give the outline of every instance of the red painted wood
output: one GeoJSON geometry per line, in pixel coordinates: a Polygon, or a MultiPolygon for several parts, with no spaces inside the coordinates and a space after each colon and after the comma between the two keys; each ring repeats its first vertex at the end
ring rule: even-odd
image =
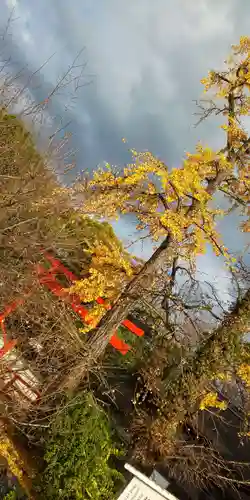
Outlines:
{"type": "MultiPolygon", "coordinates": [[[[52,267],[48,270],[40,265],[38,267],[39,274],[44,276],[40,279],[40,283],[45,285],[57,296],[67,298],[67,293],[62,286],[53,275],[60,271],[72,281],[76,281],[78,278],[72,273],[57,259],[44,251],[45,258],[51,263],[52,267]]],[[[86,318],[89,312],[81,303],[80,299],[74,296],[73,301],[71,295],[71,308],[80,316],[82,320],[91,325],[91,319],[86,318]]],[[[130,349],[130,346],[123,342],[115,333],[109,342],[112,346],[124,354],[130,349]]],[[[140,337],[144,335],[144,331],[126,318],[122,323],[129,331],[140,337]]],[[[111,305],[106,303],[103,298],[99,297],[96,302],[103,305],[107,309],[111,309],[111,305]]]]}
{"type": "Polygon", "coordinates": [[[64,297],[68,294],[67,293],[62,285],[56,279],[53,275],[46,274],[46,275],[41,277],[39,281],[40,281],[40,284],[46,285],[52,293],[58,297],[64,297]]]}
{"type": "Polygon", "coordinates": [[[11,340],[9,341],[4,343],[4,345],[1,349],[0,347],[0,358],[4,356],[10,351],[14,348],[17,343],[15,340],[11,340]]]}
{"type": "Polygon", "coordinates": [[[73,300],[70,304],[74,312],[76,312],[81,318],[81,319],[87,323],[90,323],[90,319],[89,321],[86,317],[89,312],[80,302],[80,300],[73,300]]]}
{"type": "Polygon", "coordinates": [[[129,330],[136,335],[140,337],[144,335],[144,331],[140,328],[135,325],[134,323],[127,319],[125,319],[122,323],[122,325],[126,327],[129,330]]]}
{"type": "Polygon", "coordinates": [[[0,313],[0,322],[4,321],[7,316],[12,312],[20,305],[24,302],[24,299],[18,299],[20,300],[13,301],[11,304],[7,305],[5,309],[1,315],[0,313]]]}
{"type": "Polygon", "coordinates": [[[104,309],[110,310],[112,308],[110,304],[107,304],[103,298],[99,297],[96,300],[96,302],[104,306],[106,308],[104,309]]]}
{"type": "Polygon", "coordinates": [[[48,253],[44,253],[45,258],[52,264],[52,268],[47,271],[50,272],[62,272],[69,280],[73,282],[79,279],[78,278],[78,277],[62,264],[60,260],[55,258],[50,254],[48,253]]]}
{"type": "Polygon", "coordinates": [[[118,337],[117,333],[115,333],[111,338],[109,342],[111,345],[123,355],[126,355],[127,353],[131,348],[131,346],[130,346],[123,341],[123,340],[118,337]]]}

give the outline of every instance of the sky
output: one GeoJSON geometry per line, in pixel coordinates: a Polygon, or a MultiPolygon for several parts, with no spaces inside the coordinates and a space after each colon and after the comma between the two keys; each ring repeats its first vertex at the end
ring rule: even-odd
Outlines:
{"type": "MultiPolygon", "coordinates": [[[[45,114],[45,130],[49,135],[59,123],[70,123],[68,129],[72,134],[72,147],[76,149],[75,157],[77,170],[91,171],[103,162],[122,165],[129,161],[128,146],[140,150],[148,149],[172,168],[179,165],[186,151],[193,151],[198,140],[214,148],[220,147],[224,137],[215,119],[203,122],[199,127],[193,126],[197,120],[194,100],[202,96],[201,78],[212,68],[220,68],[230,49],[230,44],[238,42],[240,35],[249,35],[250,3],[246,0],[83,0],[0,0],[0,29],[4,32],[8,18],[12,14],[7,33],[0,43],[1,56],[11,57],[10,68],[13,73],[23,68],[20,78],[22,84],[47,60],[53,55],[46,65],[29,81],[26,91],[30,98],[40,102],[47,96],[79,52],[83,50],[76,64],[85,64],[81,81],[82,86],[77,93],[77,98],[72,100],[74,93],[72,85],[58,94],[49,105],[45,114]],[[126,145],[122,141],[123,136],[128,140],[126,145]]],[[[232,218],[222,229],[226,240],[235,251],[243,246],[243,238],[232,228],[237,222],[232,218]]],[[[209,274],[214,273],[223,281],[225,275],[220,261],[209,252],[200,265],[209,274]]],[[[115,226],[118,234],[127,241],[134,238],[134,225],[131,219],[124,219],[115,226]]],[[[143,254],[148,256],[152,247],[146,246],[143,254]]]]}

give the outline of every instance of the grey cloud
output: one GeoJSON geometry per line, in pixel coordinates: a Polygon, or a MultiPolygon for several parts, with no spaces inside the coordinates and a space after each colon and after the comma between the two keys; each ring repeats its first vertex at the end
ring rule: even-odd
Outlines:
{"type": "MultiPolygon", "coordinates": [[[[71,120],[70,130],[73,134],[72,143],[79,151],[76,155],[78,168],[93,170],[98,163],[105,161],[121,165],[129,160],[126,147],[121,141],[121,137],[127,137],[130,146],[139,149],[149,149],[171,166],[178,166],[186,150],[192,150],[199,139],[214,147],[219,147],[222,140],[222,132],[218,129],[216,120],[207,121],[197,128],[192,127],[195,121],[193,100],[199,98],[203,89],[199,81],[211,67],[220,67],[232,44],[238,41],[240,34],[247,34],[249,27],[250,4],[244,0],[201,0],[197,2],[182,0],[104,0],[59,0],[18,0],[16,7],[18,18],[11,26],[13,37],[9,49],[21,63],[27,61],[32,72],[56,50],[56,55],[43,69],[37,78],[32,90],[35,99],[44,98],[79,50],[85,46],[84,58],[87,62],[86,74],[94,74],[92,85],[82,88],[73,106],[65,113],[65,95],[55,97],[49,109],[52,116],[63,117],[64,122],[71,120]]],[[[226,225],[222,232],[232,233],[230,226],[226,225]]],[[[129,231],[128,224],[124,222],[124,234],[129,231]]]]}
{"type": "MultiPolygon", "coordinates": [[[[58,55],[43,69],[44,87],[48,81],[53,85],[58,75],[66,68],[69,61],[82,46],[86,46],[87,71],[96,75],[90,89],[83,89],[71,116],[75,121],[79,144],[83,150],[83,158],[93,159],[91,169],[101,160],[123,162],[124,152],[121,137],[128,137],[131,146],[144,149],[148,148],[172,165],[180,162],[184,150],[191,150],[198,138],[217,143],[220,135],[213,123],[207,122],[197,130],[193,128],[194,118],[191,114],[195,111],[192,100],[198,98],[201,92],[200,79],[212,65],[219,65],[228,51],[230,45],[247,26],[246,15],[250,10],[246,2],[203,0],[195,4],[180,0],[170,2],[142,0],[124,2],[115,0],[92,3],[88,0],[82,1],[74,0],[69,7],[67,0],[61,0],[60,5],[55,1],[41,0],[34,3],[29,0],[20,0],[17,7],[20,18],[17,32],[21,37],[22,29],[30,29],[30,42],[22,45],[23,57],[34,67],[43,62],[53,51],[58,49],[58,55]],[[25,20],[22,27],[22,9],[25,14],[25,20]]],[[[16,28],[13,23],[13,35],[16,28]]]]}

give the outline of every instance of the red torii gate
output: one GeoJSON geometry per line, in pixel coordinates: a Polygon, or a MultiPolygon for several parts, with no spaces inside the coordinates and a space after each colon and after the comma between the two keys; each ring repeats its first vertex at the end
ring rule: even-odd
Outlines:
{"type": "MultiPolygon", "coordinates": [[[[78,295],[74,294],[69,296],[65,289],[54,276],[59,273],[64,274],[69,280],[71,282],[77,281],[79,278],[65,267],[60,260],[46,252],[44,255],[51,266],[49,270],[40,265],[37,266],[37,272],[40,277],[39,279],[40,283],[48,287],[52,292],[54,294],[59,297],[69,301],[72,308],[81,318],[86,323],[91,324],[91,319],[86,319],[89,312],[83,305],[78,295]]],[[[131,347],[118,337],[116,331],[108,342],[123,355],[127,353],[130,348],[131,347]]],[[[144,336],[144,331],[129,320],[125,319],[120,323],[135,335],[140,336],[144,336]]],[[[98,297],[97,302],[100,304],[104,305],[106,309],[110,309],[111,305],[106,305],[104,300],[98,297]]]]}
{"type": "MultiPolygon", "coordinates": [[[[79,278],[63,265],[61,261],[47,252],[42,253],[51,266],[47,269],[39,263],[36,267],[37,273],[41,284],[46,286],[51,292],[59,298],[68,302],[75,313],[86,323],[91,324],[91,319],[87,318],[89,312],[81,302],[80,297],[76,294],[68,294],[66,290],[56,277],[58,273],[63,274],[72,283],[79,279],[79,278]]],[[[8,305],[0,316],[0,322],[2,333],[3,346],[0,350],[0,359],[13,349],[18,341],[14,340],[8,340],[5,325],[5,320],[17,307],[23,303],[25,299],[23,298],[15,301],[8,305]]],[[[108,342],[123,355],[125,355],[131,347],[121,339],[118,336],[116,332],[115,332],[108,342]]],[[[125,319],[120,323],[134,334],[140,337],[144,335],[144,331],[129,320],[125,319]]],[[[7,385],[13,384],[16,380],[20,380],[27,387],[28,387],[39,397],[38,392],[33,389],[22,377],[9,369],[7,370],[13,372],[13,378],[7,385]]],[[[98,298],[97,303],[104,305],[105,309],[110,309],[112,307],[106,304],[102,298],[98,298]]]]}

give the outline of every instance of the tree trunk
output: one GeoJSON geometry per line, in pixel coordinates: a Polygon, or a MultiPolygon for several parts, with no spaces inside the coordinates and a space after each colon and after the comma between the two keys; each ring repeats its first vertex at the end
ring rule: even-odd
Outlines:
{"type": "Polygon", "coordinates": [[[121,322],[127,315],[133,304],[141,296],[141,288],[148,279],[152,282],[154,274],[160,262],[167,256],[172,239],[170,235],[168,235],[150,258],[144,265],[140,272],[133,278],[124,291],[117,300],[117,301],[101,320],[95,333],[92,337],[89,343],[89,347],[96,349],[99,354],[105,348],[108,343],[110,338],[121,322]]]}
{"type": "MultiPolygon", "coordinates": [[[[179,366],[177,372],[174,366],[174,372],[175,388],[176,394],[181,394],[182,389],[185,385],[185,379],[191,381],[188,390],[185,390],[186,412],[197,411],[196,403],[193,399],[193,390],[201,384],[200,394],[205,385],[211,382],[211,374],[216,373],[223,372],[226,366],[232,367],[238,352],[235,349],[235,345],[243,339],[245,334],[249,331],[250,323],[250,289],[248,289],[243,299],[237,301],[232,311],[227,314],[220,325],[208,336],[186,360],[185,367],[179,366]]],[[[164,395],[166,401],[170,401],[171,397],[166,388],[164,395]]],[[[173,380],[168,371],[168,377],[164,382],[168,388],[169,380],[173,380]]],[[[148,360],[149,365],[151,360],[148,360]]]]}

